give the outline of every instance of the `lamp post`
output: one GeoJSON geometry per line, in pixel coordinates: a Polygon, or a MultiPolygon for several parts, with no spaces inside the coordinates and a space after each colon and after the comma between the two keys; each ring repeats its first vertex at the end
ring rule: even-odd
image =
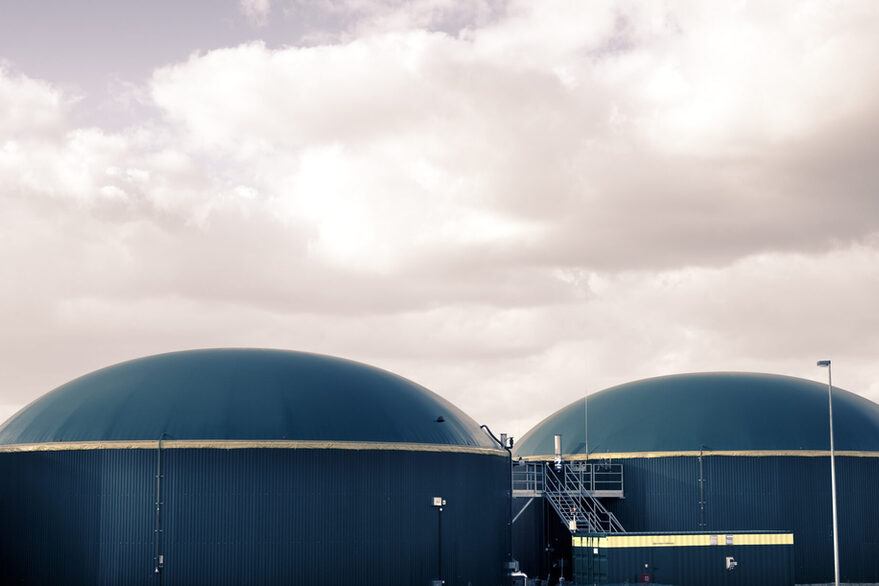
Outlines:
{"type": "Polygon", "coordinates": [[[828,371],[828,391],[829,413],[830,447],[831,480],[832,498],[833,535],[834,553],[834,564],[835,586],[840,586],[839,568],[838,535],[837,510],[836,483],[835,474],[835,459],[833,429],[832,398],[832,385],[831,360],[822,360],[817,362],[817,366],[822,367],[827,367],[828,371]]]}
{"type": "Polygon", "coordinates": [[[432,581],[432,586],[443,586],[444,582],[442,568],[442,516],[443,508],[446,504],[446,500],[441,497],[433,497],[433,506],[437,511],[437,579],[432,581]]]}

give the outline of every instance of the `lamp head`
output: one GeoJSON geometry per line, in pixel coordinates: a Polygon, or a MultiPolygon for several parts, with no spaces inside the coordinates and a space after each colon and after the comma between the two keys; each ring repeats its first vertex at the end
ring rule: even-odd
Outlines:
{"type": "Polygon", "coordinates": [[[821,360],[817,362],[817,366],[822,367],[830,367],[832,361],[828,360],[821,360]]]}

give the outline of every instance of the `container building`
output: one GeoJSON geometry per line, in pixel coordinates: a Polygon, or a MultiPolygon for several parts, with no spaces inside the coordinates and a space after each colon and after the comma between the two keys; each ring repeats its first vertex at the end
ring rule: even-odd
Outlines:
{"type": "Polygon", "coordinates": [[[654,532],[588,536],[574,536],[573,541],[573,563],[575,583],[583,585],[649,583],[667,585],[693,584],[727,586],[794,586],[793,547],[793,534],[783,532],[740,532],[732,534],[678,533],[654,532]]]}
{"type": "Polygon", "coordinates": [[[163,354],[122,363],[83,376],[39,398],[0,427],[0,584],[131,585],[429,585],[436,579],[455,586],[495,586],[507,580],[509,457],[466,414],[425,388],[383,370],[328,356],[275,350],[219,349],[163,354]]]}
{"type": "MultiPolygon", "coordinates": [[[[561,409],[540,422],[518,442],[513,457],[522,459],[515,476],[526,470],[545,469],[552,478],[565,476],[568,485],[589,491],[605,513],[609,525],[591,537],[645,533],[704,534],[703,540],[751,532],[791,534],[792,565],[795,584],[826,584],[834,581],[827,385],[785,376],[739,373],[704,373],[659,377],[621,385],[590,395],[561,409]]],[[[879,506],[875,493],[879,482],[879,405],[841,389],[833,388],[833,405],[841,580],[849,584],[879,583],[879,506]]],[[[527,574],[556,579],[561,571],[572,579],[572,536],[581,537],[584,523],[577,524],[546,486],[522,486],[517,479],[514,508],[514,554],[527,574]]],[[[629,579],[637,575],[640,552],[628,558],[610,550],[607,559],[632,565],[624,570],[629,579]]],[[[750,572],[749,564],[775,563],[775,553],[734,565],[728,576],[750,572]]],[[[673,582],[682,585],[707,583],[704,575],[673,582]]],[[[707,550],[696,547],[679,551],[692,553],[696,562],[707,550]]]]}

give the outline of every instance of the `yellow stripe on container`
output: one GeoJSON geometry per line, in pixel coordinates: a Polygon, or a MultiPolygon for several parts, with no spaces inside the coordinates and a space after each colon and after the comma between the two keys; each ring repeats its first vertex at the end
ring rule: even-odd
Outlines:
{"type": "Polygon", "coordinates": [[[792,545],[794,541],[793,533],[743,534],[706,533],[704,534],[647,534],[625,535],[610,535],[606,537],[573,537],[572,543],[574,547],[625,548],[676,547],[728,546],[753,545],[792,545]]]}

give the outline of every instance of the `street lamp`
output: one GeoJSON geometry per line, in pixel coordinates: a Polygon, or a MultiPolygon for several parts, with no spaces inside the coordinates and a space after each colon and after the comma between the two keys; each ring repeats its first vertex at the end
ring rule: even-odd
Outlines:
{"type": "Polygon", "coordinates": [[[432,581],[432,586],[442,586],[445,582],[443,578],[442,565],[442,516],[443,508],[446,504],[446,500],[441,497],[433,497],[433,506],[437,511],[437,533],[438,537],[437,546],[437,573],[438,579],[432,581]]]}
{"type": "Polygon", "coordinates": [[[833,429],[832,398],[832,385],[831,360],[822,360],[817,362],[817,366],[822,367],[827,367],[828,371],[828,391],[829,413],[830,447],[831,480],[832,498],[833,533],[835,586],[839,586],[840,581],[839,574],[838,530],[837,515],[836,481],[835,476],[835,459],[833,429]]]}

